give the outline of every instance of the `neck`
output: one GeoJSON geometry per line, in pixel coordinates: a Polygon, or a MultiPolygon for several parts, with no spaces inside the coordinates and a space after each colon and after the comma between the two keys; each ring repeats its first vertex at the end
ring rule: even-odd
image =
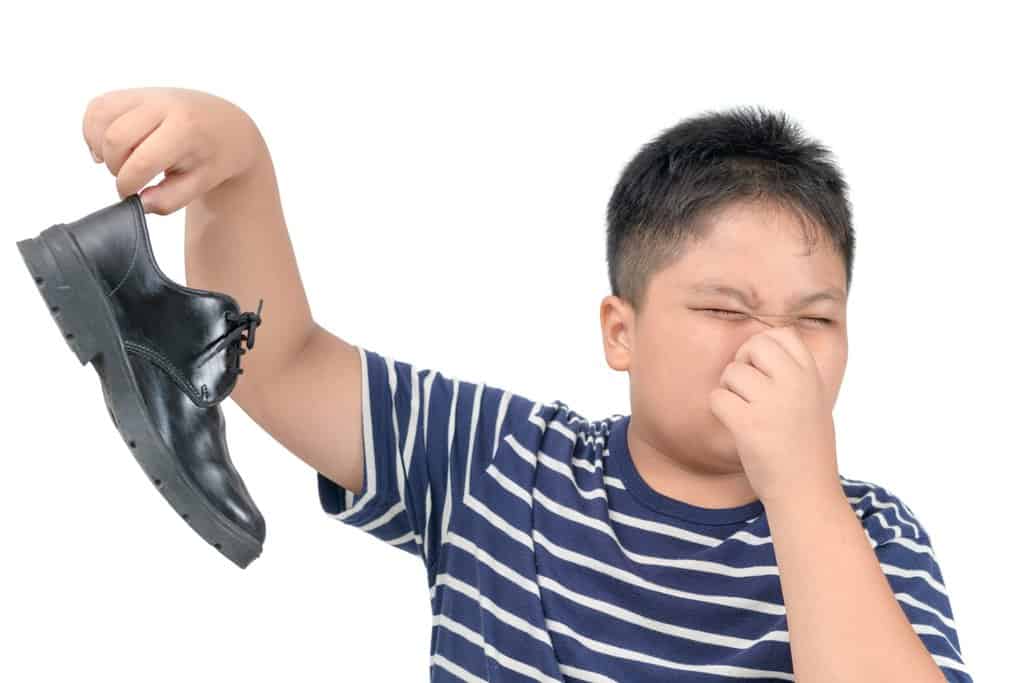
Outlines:
{"type": "Polygon", "coordinates": [[[702,457],[691,455],[683,456],[677,453],[664,453],[636,433],[631,422],[626,435],[629,451],[636,469],[646,483],[654,490],[661,494],[688,504],[712,509],[738,507],[754,502],[758,497],[752,488],[738,459],[724,461],[720,455],[708,453],[702,457]]]}

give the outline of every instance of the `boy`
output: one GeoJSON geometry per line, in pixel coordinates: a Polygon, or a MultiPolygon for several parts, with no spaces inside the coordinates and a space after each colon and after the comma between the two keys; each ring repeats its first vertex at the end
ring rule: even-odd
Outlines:
{"type": "Polygon", "coordinates": [[[831,415],[847,360],[846,305],[852,273],[854,236],[844,180],[823,146],[808,140],[784,116],[752,109],[702,113],[661,133],[626,166],[608,204],[608,266],[612,293],[600,303],[606,362],[630,373],[631,415],[588,420],[559,400],[546,404],[482,383],[466,382],[348,344],[313,322],[289,242],[268,150],[254,123],[236,106],[204,93],[165,88],[109,92],[89,104],[83,131],[97,161],[107,161],[122,197],[138,191],[163,168],[166,179],[140,194],[147,211],[166,214],[186,205],[187,284],[232,293],[242,302],[264,296],[272,314],[261,328],[261,354],[252,356],[231,397],[265,430],[317,471],[319,499],[325,513],[414,555],[425,563],[433,615],[431,680],[572,681],[968,681],[948,595],[928,534],[903,502],[883,487],[838,475],[831,415]]]}

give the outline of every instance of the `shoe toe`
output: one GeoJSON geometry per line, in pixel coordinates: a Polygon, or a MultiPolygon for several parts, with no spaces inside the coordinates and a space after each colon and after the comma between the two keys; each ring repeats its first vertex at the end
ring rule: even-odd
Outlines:
{"type": "Polygon", "coordinates": [[[241,478],[225,453],[223,456],[211,456],[195,466],[192,470],[193,477],[211,502],[236,525],[261,542],[265,539],[265,521],[253,501],[241,478]]]}
{"type": "Polygon", "coordinates": [[[223,413],[219,405],[200,409],[159,369],[143,359],[131,356],[131,363],[147,406],[149,416],[167,447],[167,457],[176,459],[189,478],[200,490],[209,503],[233,524],[262,543],[265,538],[265,522],[229,455],[226,439],[226,428],[223,413]]]}

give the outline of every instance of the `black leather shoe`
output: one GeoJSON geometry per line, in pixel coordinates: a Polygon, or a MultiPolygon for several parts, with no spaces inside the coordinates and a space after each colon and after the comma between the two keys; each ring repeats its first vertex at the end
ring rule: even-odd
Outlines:
{"type": "Polygon", "coordinates": [[[262,299],[256,312],[241,312],[235,299],[224,293],[185,287],[169,279],[159,268],[153,255],[141,199],[135,194],[71,223],[52,225],[34,238],[17,241],[18,248],[64,338],[83,366],[90,361],[98,374],[110,417],[149,479],[193,530],[243,569],[262,552],[266,524],[228,455],[223,414],[219,405],[233,390],[241,370],[242,340],[251,350],[261,321],[262,299]]]}

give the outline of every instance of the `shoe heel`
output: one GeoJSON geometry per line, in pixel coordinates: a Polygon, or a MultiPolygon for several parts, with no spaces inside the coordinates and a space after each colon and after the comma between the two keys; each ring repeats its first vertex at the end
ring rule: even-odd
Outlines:
{"type": "Polygon", "coordinates": [[[98,335],[89,321],[99,322],[96,317],[102,314],[95,303],[90,304],[90,290],[99,287],[88,266],[82,259],[71,239],[61,225],[55,225],[42,232],[38,237],[21,240],[16,243],[28,270],[63,337],[82,365],[89,362],[101,352],[101,346],[98,335]]]}

